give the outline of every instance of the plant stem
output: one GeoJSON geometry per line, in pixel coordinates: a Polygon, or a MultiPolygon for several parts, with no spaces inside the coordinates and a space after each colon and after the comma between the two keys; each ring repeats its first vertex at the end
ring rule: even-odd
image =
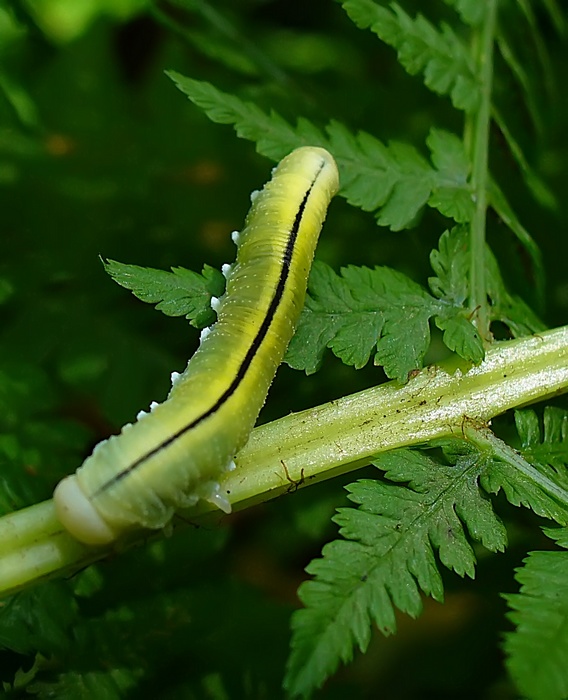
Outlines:
{"type": "Polygon", "coordinates": [[[493,69],[493,47],[496,23],[497,7],[497,0],[487,0],[485,20],[480,34],[475,37],[474,50],[478,79],[480,83],[480,102],[474,118],[472,141],[472,187],[475,200],[475,209],[471,224],[470,305],[476,316],[475,323],[482,339],[488,342],[490,338],[485,273],[485,236],[487,201],[489,135],[491,119],[491,100],[493,69]]]}
{"type": "MultiPolygon", "coordinates": [[[[463,434],[465,418],[485,422],[510,409],[568,391],[568,326],[538,335],[494,344],[487,351],[486,359],[476,368],[455,362],[426,368],[404,385],[390,382],[296,414],[292,414],[254,430],[248,443],[237,456],[237,469],[227,474],[221,484],[228,494],[234,510],[242,509],[367,464],[375,454],[398,447],[415,445],[453,434],[463,434]]],[[[0,594],[5,595],[25,587],[43,578],[80,568],[115,551],[116,547],[95,548],[80,544],[64,531],[57,521],[52,501],[46,501],[0,519],[0,594]]],[[[199,506],[183,513],[184,519],[201,522],[219,514],[210,504],[200,502],[199,506]]],[[[146,539],[148,533],[137,533],[131,541],[146,539]]]]}

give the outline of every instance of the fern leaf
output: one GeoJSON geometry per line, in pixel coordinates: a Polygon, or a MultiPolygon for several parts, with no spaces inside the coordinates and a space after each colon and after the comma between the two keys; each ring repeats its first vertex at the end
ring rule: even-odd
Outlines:
{"type": "Polygon", "coordinates": [[[299,119],[295,128],[276,113],[266,114],[254,104],[244,102],[235,96],[226,94],[206,83],[186,78],[171,71],[169,75],[179,88],[215,122],[233,124],[239,136],[257,142],[257,151],[277,161],[294,148],[304,145],[320,145],[330,150],[338,162],[341,173],[341,193],[350,204],[374,213],[379,224],[397,231],[409,226],[426,203],[458,222],[470,221],[473,206],[467,181],[468,169],[462,142],[454,135],[439,129],[433,129],[427,142],[432,154],[433,167],[415,148],[407,144],[392,142],[387,145],[363,131],[355,135],[339,122],[331,121],[323,132],[305,119],[299,119]]]}
{"type": "MultiPolygon", "coordinates": [[[[474,73],[468,49],[449,25],[443,24],[439,30],[420,14],[413,19],[396,3],[391,3],[390,10],[371,0],[344,0],[342,4],[347,13],[359,28],[369,28],[383,41],[397,50],[399,61],[409,74],[414,75],[423,72],[425,85],[438,94],[449,95],[456,108],[470,112],[477,107],[480,97],[480,89],[474,73]]],[[[468,10],[470,4],[463,3],[461,9],[468,10]]],[[[474,15],[470,10],[468,16],[474,15]]]]}
{"type": "Polygon", "coordinates": [[[489,439],[494,455],[488,464],[488,468],[481,476],[481,484],[488,493],[497,493],[502,489],[511,504],[530,508],[537,514],[553,520],[562,525],[568,524],[568,471],[566,467],[566,412],[550,407],[545,410],[544,425],[544,443],[541,439],[541,431],[537,415],[531,410],[516,412],[517,427],[523,446],[520,454],[490,433],[489,439]]]}
{"type": "Polygon", "coordinates": [[[568,552],[531,552],[524,562],[524,566],[517,570],[516,577],[521,585],[520,593],[504,596],[512,611],[507,615],[516,626],[516,631],[505,636],[505,649],[508,656],[507,667],[521,693],[532,700],[564,700],[568,695],[568,666],[566,662],[568,655],[568,552]]]}
{"type": "Polygon", "coordinates": [[[446,4],[453,6],[463,22],[471,26],[477,26],[481,24],[485,16],[486,7],[484,3],[481,3],[476,0],[445,0],[446,4]]]}
{"type": "Polygon", "coordinates": [[[549,466],[553,468],[558,479],[562,479],[568,489],[568,411],[556,407],[546,406],[544,410],[542,425],[535,411],[531,410],[515,411],[516,428],[522,441],[522,454],[528,461],[541,467],[549,466]]]}
{"type": "Polygon", "coordinates": [[[435,556],[436,550],[442,564],[460,575],[474,576],[475,556],[469,538],[480,542],[491,551],[502,551],[506,544],[505,528],[478,487],[478,477],[484,462],[474,450],[467,449],[457,458],[456,466],[441,465],[419,451],[397,450],[380,456],[374,462],[394,484],[364,479],[347,487],[350,499],[358,504],[358,509],[340,509],[335,519],[345,539],[328,544],[323,551],[323,558],[312,562],[306,570],[316,578],[301,585],[299,595],[306,607],[294,613],[292,649],[285,685],[293,696],[307,695],[322,684],[336,669],[340,662],[346,663],[351,659],[354,645],[364,652],[370,640],[370,628],[373,621],[385,635],[395,632],[394,606],[415,618],[421,611],[420,591],[441,602],[443,596],[443,587],[435,556]]]}
{"type": "Polygon", "coordinates": [[[359,368],[365,365],[375,350],[374,363],[382,366],[389,377],[405,381],[410,371],[422,366],[422,361],[430,340],[429,318],[436,317],[436,323],[454,333],[452,338],[444,336],[445,341],[470,361],[479,362],[483,357],[483,349],[474,326],[462,316],[464,307],[437,300],[403,274],[386,267],[370,268],[350,266],[343,268],[339,277],[326,265],[316,261],[310,276],[306,304],[297,329],[288,350],[286,361],[291,367],[313,373],[319,368],[325,348],[329,348],[345,363],[359,368]],[[464,324],[458,328],[459,318],[463,318],[464,324]]]}
{"type": "Polygon", "coordinates": [[[103,261],[106,272],[121,286],[131,291],[137,298],[149,303],[156,304],[156,308],[169,316],[185,316],[196,328],[202,328],[212,323],[216,317],[211,308],[211,298],[222,294],[225,287],[224,277],[219,271],[205,264],[201,274],[180,267],[172,268],[172,272],[122,263],[113,260],[103,261]]]}

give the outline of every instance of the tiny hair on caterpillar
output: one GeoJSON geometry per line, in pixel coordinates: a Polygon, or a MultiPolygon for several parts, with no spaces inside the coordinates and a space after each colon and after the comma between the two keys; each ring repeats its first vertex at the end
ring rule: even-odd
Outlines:
{"type": "Polygon", "coordinates": [[[193,506],[200,499],[208,500],[227,513],[232,509],[218,482],[223,473],[234,467],[233,457],[246,443],[293,334],[304,303],[308,276],[318,238],[331,199],[339,188],[338,172],[334,159],[326,150],[316,147],[300,147],[289,154],[274,168],[271,180],[254,197],[242,231],[231,235],[237,246],[237,262],[222,269],[227,279],[226,293],[212,302],[217,314],[216,324],[202,332],[200,345],[182,374],[173,373],[171,392],[162,404],[153,403],[148,413],[141,411],[134,423],[125,425],[119,434],[99,443],[78,470],[58,483],[53,494],[58,519],[71,535],[86,544],[101,545],[111,543],[123,534],[134,529],[160,529],[168,524],[177,510],[193,506]]]}

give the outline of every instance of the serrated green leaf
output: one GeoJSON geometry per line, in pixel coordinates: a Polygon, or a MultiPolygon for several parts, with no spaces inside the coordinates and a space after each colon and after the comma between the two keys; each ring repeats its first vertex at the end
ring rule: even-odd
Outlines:
{"type": "Polygon", "coordinates": [[[543,468],[550,465],[556,472],[556,477],[568,488],[568,412],[558,407],[546,406],[543,413],[542,425],[535,411],[527,409],[522,411],[515,411],[515,419],[517,430],[522,442],[522,454],[530,463],[535,464],[543,468]]]}
{"type": "Polygon", "coordinates": [[[524,566],[517,570],[516,577],[521,585],[520,593],[504,596],[512,611],[507,615],[518,629],[513,633],[508,633],[505,638],[505,650],[508,656],[507,667],[520,692],[533,700],[564,700],[568,695],[568,666],[566,662],[568,655],[568,551],[556,552],[532,552],[524,561],[524,566]]]}
{"type": "Polygon", "coordinates": [[[349,498],[359,505],[358,509],[342,508],[334,519],[340,526],[344,539],[325,545],[322,558],[311,563],[306,570],[316,578],[301,585],[299,594],[305,608],[294,613],[292,649],[285,684],[292,696],[307,696],[322,684],[339,666],[351,660],[354,645],[364,652],[369,642],[371,626],[374,622],[385,635],[395,631],[394,606],[415,618],[422,610],[420,590],[438,600],[443,598],[443,588],[434,553],[437,549],[441,563],[461,575],[474,576],[475,556],[462,522],[466,525],[469,536],[493,551],[502,551],[506,544],[506,531],[478,486],[478,476],[485,462],[475,450],[469,449],[458,455],[456,466],[443,465],[416,451],[396,450],[380,456],[374,462],[394,484],[364,479],[348,486],[349,498]]]}
{"type": "Polygon", "coordinates": [[[342,5],[349,16],[359,28],[367,28],[374,32],[381,40],[396,49],[400,63],[411,76],[423,72],[425,85],[436,93],[450,96],[455,107],[471,113],[476,107],[480,98],[480,91],[472,68],[470,56],[467,48],[450,26],[443,24],[440,30],[419,14],[413,19],[396,3],[391,3],[388,9],[371,0],[343,0],[342,5]]]}
{"type": "Polygon", "coordinates": [[[315,371],[321,362],[323,352],[327,346],[344,362],[359,367],[365,366],[376,346],[376,364],[383,364],[388,375],[405,380],[409,372],[420,365],[429,341],[428,319],[436,310],[435,302],[422,288],[400,273],[388,268],[367,269],[350,266],[342,269],[340,277],[322,263],[315,264],[310,277],[308,299],[297,330],[288,350],[286,360],[293,368],[315,371]]]}
{"type": "Polygon", "coordinates": [[[432,252],[431,260],[438,277],[429,279],[431,288],[441,299],[435,299],[420,286],[402,274],[385,267],[370,268],[350,266],[343,268],[339,277],[328,267],[316,261],[310,277],[306,302],[297,330],[288,350],[286,361],[290,366],[310,373],[319,369],[325,349],[329,348],[345,363],[360,369],[374,353],[374,363],[382,366],[389,377],[405,381],[411,371],[421,366],[430,341],[429,321],[433,318],[443,332],[446,345],[466,360],[477,363],[484,358],[484,350],[467,308],[469,251],[467,230],[457,229],[442,235],[439,249],[432,252]]]}
{"type": "MultiPolygon", "coordinates": [[[[189,99],[203,110],[213,122],[225,124],[234,124],[236,132],[239,137],[257,142],[258,152],[278,161],[299,145],[306,145],[301,137],[305,134],[306,120],[298,124],[298,130],[294,129],[279,115],[273,111],[268,115],[253,103],[241,101],[238,97],[219,91],[208,83],[188,78],[174,71],[165,72],[189,99]]],[[[310,145],[325,145],[325,139],[321,142],[316,141],[317,131],[309,130],[310,145]]]]}
{"type": "Polygon", "coordinates": [[[384,322],[379,309],[373,307],[363,295],[355,296],[356,289],[351,289],[344,278],[337,276],[333,270],[323,263],[315,261],[310,275],[308,289],[309,294],[295,334],[289,346],[285,360],[292,368],[305,370],[309,374],[314,372],[319,368],[325,348],[329,348],[347,364],[360,368],[367,363],[379,336],[384,322]]]}
{"type": "MultiPolygon", "coordinates": [[[[437,276],[428,279],[431,291],[453,307],[447,317],[442,312],[439,327],[445,329],[448,325],[448,317],[456,318],[455,322],[449,322],[456,337],[448,336],[448,347],[457,351],[465,359],[472,359],[481,353],[481,344],[464,324],[470,315],[467,305],[469,294],[469,284],[471,257],[469,233],[465,227],[455,227],[450,231],[444,232],[440,238],[438,249],[433,250],[430,255],[430,262],[437,276]],[[464,356],[457,348],[464,347],[464,356]],[[464,331],[465,335],[460,334],[460,328],[464,331]]],[[[513,337],[517,337],[544,330],[544,326],[524,301],[508,292],[505,286],[496,260],[490,249],[486,245],[486,283],[488,296],[490,300],[489,315],[491,321],[500,321],[508,327],[513,337]]]]}
{"type": "Polygon", "coordinates": [[[427,140],[427,144],[431,152],[431,159],[438,172],[437,181],[431,192],[428,204],[458,223],[465,223],[471,220],[474,210],[474,204],[471,189],[468,182],[470,167],[462,141],[452,133],[440,129],[432,128],[427,140]]]}
{"type": "Polygon", "coordinates": [[[172,272],[122,263],[113,260],[103,261],[106,272],[121,286],[132,291],[137,298],[148,303],[156,304],[156,308],[169,316],[185,316],[194,327],[202,328],[212,323],[216,317],[211,308],[211,296],[221,296],[225,287],[225,279],[219,271],[205,264],[201,275],[181,267],[172,268],[172,272]]]}
{"type": "Polygon", "coordinates": [[[478,26],[483,21],[486,11],[486,5],[477,1],[479,0],[444,0],[449,5],[454,6],[456,11],[464,22],[472,26],[478,26]]]}
{"type": "Polygon", "coordinates": [[[469,188],[463,177],[463,165],[459,158],[459,139],[447,132],[435,130],[432,136],[432,146],[439,169],[433,168],[415,148],[407,144],[393,142],[386,145],[368,133],[360,132],[355,135],[339,122],[331,120],[324,132],[302,117],[294,128],[276,113],[266,114],[254,104],[242,101],[238,97],[224,93],[207,83],[186,78],[174,72],[168,72],[169,76],[191,101],[205,111],[214,122],[233,124],[238,136],[255,141],[259,152],[275,160],[279,160],[297,146],[324,146],[334,155],[341,173],[341,194],[352,205],[374,213],[379,223],[394,230],[401,230],[411,225],[424,205],[429,204],[457,221],[464,222],[470,217],[469,188]],[[447,157],[442,151],[448,147],[447,157]],[[455,202],[450,198],[455,193],[455,202]]]}
{"type": "Polygon", "coordinates": [[[566,455],[566,438],[563,419],[558,422],[555,409],[547,409],[548,418],[545,422],[549,443],[540,444],[540,431],[530,410],[516,416],[517,426],[523,442],[523,447],[520,453],[491,434],[488,441],[496,453],[488,459],[488,468],[481,476],[480,482],[487,493],[497,493],[502,489],[511,504],[532,509],[536,514],[553,520],[562,525],[568,524],[568,471],[563,460],[566,455]]]}
{"type": "Polygon", "coordinates": [[[88,700],[92,698],[105,698],[105,700],[122,700],[136,685],[136,679],[142,675],[142,670],[113,668],[105,671],[86,671],[82,672],[70,671],[60,673],[56,680],[42,681],[34,681],[28,687],[30,693],[40,698],[51,698],[55,697],[61,700],[88,700]]]}
{"type": "Polygon", "coordinates": [[[68,587],[60,582],[50,582],[41,587],[20,593],[8,599],[0,608],[0,648],[9,649],[21,654],[32,654],[38,651],[46,655],[56,652],[63,653],[67,651],[72,643],[71,628],[76,616],[76,606],[70,594],[68,587]]]}
{"type": "Polygon", "coordinates": [[[461,357],[478,365],[484,359],[485,353],[481,339],[475,327],[471,322],[471,320],[463,315],[456,314],[448,317],[440,315],[436,317],[435,322],[439,329],[443,331],[443,341],[446,346],[461,357]]]}
{"type": "Polygon", "coordinates": [[[563,528],[543,528],[543,532],[552,539],[561,547],[568,549],[568,527],[563,528]]]}

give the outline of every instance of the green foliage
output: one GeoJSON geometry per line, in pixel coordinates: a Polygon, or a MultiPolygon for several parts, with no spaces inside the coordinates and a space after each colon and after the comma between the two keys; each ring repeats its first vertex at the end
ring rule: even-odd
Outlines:
{"type": "Polygon", "coordinates": [[[511,608],[509,618],[516,627],[515,633],[507,633],[505,641],[505,649],[508,655],[507,665],[511,675],[523,695],[538,700],[561,700],[568,695],[568,669],[565,662],[568,654],[568,552],[534,551],[523,561],[524,567],[517,570],[516,578],[521,586],[520,593],[504,596],[511,608]],[[536,649],[547,649],[547,654],[535,654],[536,649]]]}
{"type": "MultiPolygon", "coordinates": [[[[423,72],[425,85],[438,94],[451,96],[454,107],[470,112],[476,109],[479,103],[481,86],[475,74],[470,53],[468,48],[449,25],[445,24],[439,30],[421,14],[412,19],[397,3],[392,3],[389,9],[371,0],[347,0],[342,3],[345,10],[358,27],[371,29],[383,41],[396,49],[400,63],[412,75],[423,72]]],[[[478,24],[481,20],[481,10],[474,14],[468,6],[468,19],[478,24]]]]}
{"type": "MultiPolygon", "coordinates": [[[[307,302],[286,361],[316,376],[292,389],[276,381],[268,409],[283,416],[295,400],[314,406],[377,381],[369,360],[403,383],[426,360],[434,365],[450,351],[470,363],[480,363],[494,337],[520,337],[566,321],[566,210],[567,114],[556,78],[566,70],[566,11],[556,0],[513,2],[450,0],[434,5],[356,0],[306,5],[306,16],[290,15],[285,3],[180,0],[152,5],[143,1],[93,2],[71,12],[68,2],[25,2],[0,6],[0,194],[2,255],[0,261],[0,510],[2,515],[49,497],[58,478],[76,468],[92,446],[165,391],[168,375],[188,359],[188,324],[149,312],[104,278],[96,255],[114,280],[167,315],[183,317],[199,329],[215,320],[209,301],[225,289],[218,262],[230,255],[229,231],[242,222],[248,190],[266,179],[266,162],[260,168],[228,131],[210,126],[163,77],[164,68],[180,90],[215,123],[228,124],[274,162],[301,144],[327,147],[338,161],[344,203],[333,204],[310,279],[307,302]],[[495,47],[491,75],[484,71],[482,45],[495,47]],[[361,373],[324,362],[326,349],[361,373]]],[[[0,696],[40,698],[263,698],[287,695],[310,697],[424,697],[425,688],[440,697],[509,697],[519,692],[531,700],[560,700],[567,695],[568,414],[561,397],[546,406],[514,413],[518,437],[504,418],[490,428],[476,422],[476,396],[472,396],[472,415],[447,428],[448,438],[418,450],[401,449],[378,455],[366,477],[344,486],[355,507],[340,507],[333,519],[341,532],[306,569],[311,577],[299,587],[304,607],[292,615],[292,649],[285,672],[290,610],[303,563],[330,538],[322,517],[344,501],[335,479],[267,507],[240,513],[224,527],[197,528],[116,556],[63,582],[46,582],[6,600],[0,607],[0,696]],[[495,642],[506,625],[499,601],[505,598],[514,629],[505,633],[506,666],[515,689],[504,687],[495,642]],[[331,676],[358,651],[369,659],[331,676]],[[510,571],[522,558],[516,594],[510,571]],[[452,627],[439,611],[446,596],[452,627]]]]}
{"type": "Polygon", "coordinates": [[[185,316],[194,327],[201,328],[207,326],[215,320],[215,315],[211,308],[211,298],[221,296],[225,287],[224,279],[221,273],[208,265],[204,266],[201,274],[179,267],[173,268],[171,272],[120,263],[110,260],[103,263],[106,271],[118,284],[134,293],[139,299],[156,305],[157,309],[169,316],[185,316]]]}
{"type": "Polygon", "coordinates": [[[491,551],[503,551],[507,541],[505,528],[478,487],[478,478],[486,462],[474,451],[461,455],[454,465],[444,466],[425,455],[407,450],[397,450],[383,455],[374,462],[392,483],[376,480],[361,480],[347,487],[350,500],[358,504],[358,509],[340,509],[334,519],[344,539],[325,545],[322,559],[313,561],[306,570],[316,578],[301,585],[299,595],[306,608],[294,613],[292,650],[286,684],[292,695],[307,696],[335,671],[339,661],[348,662],[352,657],[352,646],[357,645],[364,653],[370,641],[370,626],[373,621],[385,635],[397,630],[393,606],[416,618],[422,610],[421,591],[439,601],[443,601],[443,586],[435,556],[435,550],[442,564],[459,575],[473,578],[476,559],[464,526],[473,540],[480,542],[491,551]]]}
{"type": "MultiPolygon", "coordinates": [[[[289,662],[286,686],[293,696],[308,696],[335,671],[339,663],[351,661],[355,645],[364,653],[369,645],[372,622],[386,635],[396,631],[394,607],[415,618],[422,610],[420,591],[442,602],[443,587],[435,552],[441,564],[459,575],[474,578],[477,557],[471,544],[477,542],[491,552],[503,552],[507,544],[507,534],[488,497],[499,483],[511,504],[529,507],[539,514],[555,518],[564,524],[568,523],[568,482],[564,473],[562,500],[558,502],[556,493],[549,495],[538,485],[539,474],[534,474],[532,483],[519,470],[507,469],[506,455],[491,451],[485,445],[454,439],[431,445],[441,450],[443,459],[436,459],[425,453],[405,449],[391,451],[376,458],[373,464],[383,471],[386,480],[361,480],[348,486],[349,498],[358,505],[357,509],[340,509],[334,519],[343,538],[324,546],[322,559],[313,561],[306,569],[315,578],[302,584],[298,594],[306,607],[294,613],[292,651],[289,662]]],[[[545,582],[552,590],[555,586],[554,575],[545,582]]],[[[524,426],[530,418],[519,417],[518,422],[524,426]]],[[[559,618],[566,628],[566,618],[559,618]]]]}
{"type": "Polygon", "coordinates": [[[398,230],[410,226],[422,208],[428,204],[458,222],[468,221],[471,217],[472,203],[467,181],[468,167],[460,140],[454,135],[439,129],[433,129],[427,142],[431,151],[434,167],[410,144],[392,142],[387,145],[365,131],[354,135],[342,123],[331,121],[324,132],[305,118],[298,119],[297,126],[293,127],[275,112],[267,114],[254,105],[222,92],[210,84],[190,79],[171,71],[168,74],[180,89],[216,123],[234,124],[237,135],[256,142],[258,152],[277,161],[294,148],[305,145],[317,145],[327,148],[337,160],[341,173],[341,194],[353,205],[366,211],[375,212],[379,224],[398,230]]]}

